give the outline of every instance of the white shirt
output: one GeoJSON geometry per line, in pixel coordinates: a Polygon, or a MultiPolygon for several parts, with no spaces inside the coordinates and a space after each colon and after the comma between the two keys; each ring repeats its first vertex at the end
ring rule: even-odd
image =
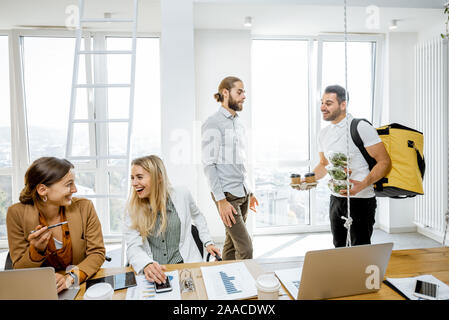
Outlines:
{"type": "MultiPolygon", "coordinates": [[[[213,244],[212,238],[208,229],[206,220],[194,201],[190,192],[187,188],[181,186],[179,187],[173,187],[170,192],[170,196],[175,208],[181,222],[181,231],[179,247],[179,251],[183,259],[184,263],[202,262],[203,260],[191,232],[192,221],[195,224],[199,232],[199,238],[204,245],[209,244],[213,244]]],[[[126,252],[127,260],[137,273],[142,273],[145,266],[150,263],[154,262],[152,252],[147,237],[143,238],[137,230],[130,228],[130,218],[126,214],[125,230],[126,252]]]]}
{"type": "MultiPolygon", "coordinates": [[[[348,131],[347,124],[349,121],[349,127],[353,118],[351,114],[348,113],[345,118],[336,124],[331,124],[321,130],[318,139],[318,152],[324,152],[325,157],[329,160],[329,154],[332,152],[339,152],[347,154],[347,139],[349,142],[349,149],[350,157],[349,166],[352,171],[350,179],[360,181],[364,180],[370,171],[368,164],[359,150],[353,141],[348,131]],[[348,140],[347,138],[347,134],[349,134],[348,140]]],[[[360,121],[358,124],[357,129],[365,148],[376,144],[382,141],[378,135],[376,129],[365,121],[360,121]]],[[[370,185],[351,198],[370,198],[375,196],[373,185],[370,185]]],[[[333,195],[339,197],[347,197],[333,192],[332,193],[333,195]]]]}

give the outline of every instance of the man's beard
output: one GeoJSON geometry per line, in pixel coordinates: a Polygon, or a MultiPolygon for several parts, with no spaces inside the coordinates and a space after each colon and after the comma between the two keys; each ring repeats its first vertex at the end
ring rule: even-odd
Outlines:
{"type": "Polygon", "coordinates": [[[242,106],[241,106],[230,96],[229,95],[228,107],[233,110],[236,111],[240,111],[242,110],[242,106]]]}
{"type": "Polygon", "coordinates": [[[339,117],[341,115],[342,111],[343,110],[339,109],[337,110],[336,110],[332,113],[330,113],[327,119],[323,119],[323,120],[328,121],[333,121],[339,117]]]}

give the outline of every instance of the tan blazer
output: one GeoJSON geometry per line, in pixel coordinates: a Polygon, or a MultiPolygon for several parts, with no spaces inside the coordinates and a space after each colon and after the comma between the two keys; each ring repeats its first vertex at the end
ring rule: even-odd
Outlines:
{"type": "MultiPolygon", "coordinates": [[[[105,259],[105,250],[100,222],[97,215],[94,207],[91,201],[87,199],[77,198],[73,198],[71,205],[67,207],[65,212],[68,224],[72,245],[72,251],[73,257],[72,264],[77,266],[89,278],[97,272],[102,265],[105,259]]],[[[39,222],[39,214],[36,206],[17,203],[8,208],[6,220],[9,249],[14,269],[23,268],[34,268],[39,267],[43,264],[45,260],[37,262],[30,259],[30,244],[27,239],[30,232],[35,229],[39,222]]]]}

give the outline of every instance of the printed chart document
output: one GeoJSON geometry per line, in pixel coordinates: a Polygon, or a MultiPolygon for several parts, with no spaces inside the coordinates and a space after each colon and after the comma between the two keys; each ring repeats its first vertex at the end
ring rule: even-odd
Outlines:
{"type": "Polygon", "coordinates": [[[166,275],[169,279],[172,287],[172,291],[159,293],[156,293],[154,283],[147,280],[144,275],[137,275],[136,278],[137,286],[131,287],[127,289],[126,300],[181,300],[181,297],[179,281],[178,271],[173,271],[171,272],[165,272],[166,275]]]}
{"type": "Polygon", "coordinates": [[[417,279],[418,280],[433,283],[438,285],[437,296],[437,300],[449,300],[449,286],[435,277],[431,275],[422,275],[420,276],[404,278],[386,278],[385,283],[401,293],[407,298],[411,300],[422,300],[422,298],[418,297],[413,294],[415,289],[417,279]]]}
{"type": "Polygon", "coordinates": [[[291,296],[295,299],[297,299],[299,288],[302,270],[302,267],[298,268],[296,268],[286,269],[276,270],[275,273],[276,275],[285,287],[289,292],[291,296]]]}
{"type": "Polygon", "coordinates": [[[200,267],[209,300],[226,300],[243,299],[257,296],[257,291],[254,278],[253,277],[243,262],[236,263],[232,263],[214,266],[204,267],[200,267]]]}

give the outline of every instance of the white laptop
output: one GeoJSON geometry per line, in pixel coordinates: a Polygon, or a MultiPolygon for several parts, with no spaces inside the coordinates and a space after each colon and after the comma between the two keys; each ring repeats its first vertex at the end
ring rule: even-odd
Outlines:
{"type": "Polygon", "coordinates": [[[50,267],[44,267],[40,268],[31,268],[8,270],[0,272],[0,300],[73,300],[78,292],[80,288],[72,288],[62,291],[58,296],[56,285],[54,268],[50,267]]]}
{"type": "Polygon", "coordinates": [[[306,253],[303,266],[300,268],[277,270],[275,273],[293,297],[304,300],[326,299],[375,292],[379,290],[384,277],[393,246],[393,243],[382,243],[384,244],[365,245],[314,251],[310,251],[306,253]]]}

